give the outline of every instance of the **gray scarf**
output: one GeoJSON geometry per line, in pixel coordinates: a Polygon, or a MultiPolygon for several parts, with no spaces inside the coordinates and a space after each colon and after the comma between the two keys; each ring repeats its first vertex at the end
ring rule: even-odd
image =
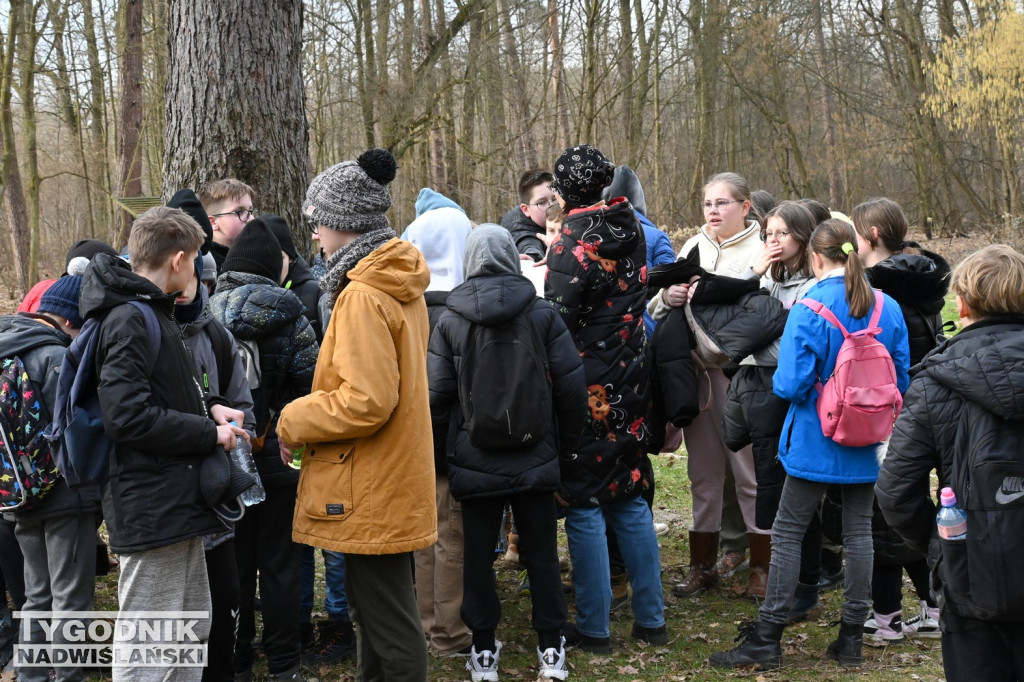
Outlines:
{"type": "Polygon", "coordinates": [[[382,246],[388,241],[396,237],[396,233],[388,226],[360,234],[356,239],[346,246],[341,248],[326,261],[327,272],[320,280],[320,287],[329,294],[332,305],[349,281],[346,276],[363,258],[382,246]]]}

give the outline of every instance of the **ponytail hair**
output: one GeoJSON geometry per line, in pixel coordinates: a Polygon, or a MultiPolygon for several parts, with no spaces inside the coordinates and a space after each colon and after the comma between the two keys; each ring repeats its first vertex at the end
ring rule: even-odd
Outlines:
{"type": "Polygon", "coordinates": [[[812,251],[831,261],[844,264],[846,299],[851,314],[855,319],[864,317],[870,312],[874,299],[874,294],[866,278],[864,266],[857,252],[857,235],[853,227],[846,222],[838,219],[829,219],[818,225],[811,237],[810,244],[812,251]]]}
{"type": "Polygon", "coordinates": [[[902,209],[898,203],[887,198],[872,198],[856,206],[851,213],[851,218],[858,234],[874,248],[881,240],[883,248],[891,254],[901,254],[906,245],[906,238],[908,230],[908,221],[902,209]],[[879,235],[876,239],[871,231],[872,227],[876,227],[879,235]]]}

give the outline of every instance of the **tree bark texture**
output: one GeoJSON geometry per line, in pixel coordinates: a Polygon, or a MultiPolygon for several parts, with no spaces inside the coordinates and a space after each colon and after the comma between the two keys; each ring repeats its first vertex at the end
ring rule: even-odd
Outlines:
{"type": "MultiPolygon", "coordinates": [[[[122,197],[142,196],[142,167],[140,149],[140,141],[143,119],[142,58],[143,0],[123,0],[123,20],[121,33],[124,48],[120,73],[120,112],[121,124],[119,128],[118,147],[119,192],[122,197]]],[[[118,246],[126,244],[130,230],[131,218],[127,211],[120,209],[118,213],[118,246]]]]}
{"type": "Polygon", "coordinates": [[[302,0],[282,0],[273,3],[232,0],[198,4],[181,0],[170,0],[168,24],[176,29],[168,32],[169,54],[165,95],[166,123],[164,146],[163,194],[166,198],[182,187],[197,188],[213,180],[234,177],[254,187],[256,205],[262,210],[283,216],[297,235],[302,231],[301,206],[309,178],[308,137],[302,69],[301,40],[303,15],[302,0]]]}

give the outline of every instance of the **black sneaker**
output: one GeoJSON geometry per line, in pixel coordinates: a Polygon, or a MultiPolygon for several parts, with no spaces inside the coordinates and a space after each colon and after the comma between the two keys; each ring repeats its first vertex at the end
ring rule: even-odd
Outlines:
{"type": "Polygon", "coordinates": [[[824,592],[833,590],[844,587],[845,581],[845,574],[841,565],[838,570],[834,572],[829,572],[823,568],[818,585],[819,592],[824,592]]]}
{"type": "Polygon", "coordinates": [[[614,652],[610,642],[610,638],[598,638],[590,637],[579,632],[576,627],[575,623],[567,622],[563,628],[563,634],[566,648],[576,648],[590,653],[601,654],[609,654],[614,652]]]}
{"type": "Polygon", "coordinates": [[[657,645],[659,646],[668,644],[669,640],[666,626],[662,626],[658,628],[648,628],[640,626],[634,622],[632,629],[631,636],[636,640],[651,645],[657,645]]]}

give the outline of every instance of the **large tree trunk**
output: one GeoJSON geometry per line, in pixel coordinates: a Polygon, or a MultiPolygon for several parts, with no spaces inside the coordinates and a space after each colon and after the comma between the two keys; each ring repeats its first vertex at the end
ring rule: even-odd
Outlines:
{"type": "Polygon", "coordinates": [[[301,58],[302,0],[263,2],[232,0],[198,4],[181,0],[170,0],[168,25],[177,27],[168,33],[169,55],[165,94],[166,122],[164,153],[163,194],[168,197],[179,188],[200,186],[212,180],[234,177],[254,187],[256,204],[262,211],[282,214],[297,235],[302,234],[301,205],[309,177],[308,140],[301,58]]]}
{"type": "Polygon", "coordinates": [[[837,210],[843,210],[845,203],[845,186],[844,186],[835,118],[836,114],[833,99],[830,81],[827,77],[828,69],[823,23],[823,0],[815,0],[812,7],[812,19],[815,38],[815,63],[819,73],[821,100],[821,115],[825,130],[825,147],[828,172],[830,206],[837,210]]]}
{"type": "MultiPolygon", "coordinates": [[[[121,35],[123,39],[122,64],[120,71],[120,108],[121,124],[119,128],[118,147],[119,193],[124,197],[142,196],[142,167],[139,141],[141,136],[143,116],[142,85],[142,54],[143,0],[124,0],[121,35]]],[[[118,211],[118,246],[127,243],[131,222],[131,215],[123,209],[118,211]]]]}
{"type": "Polygon", "coordinates": [[[11,259],[19,295],[24,295],[28,289],[27,268],[31,239],[27,212],[18,162],[11,105],[13,72],[16,38],[21,29],[20,24],[23,17],[23,4],[13,0],[10,4],[8,31],[0,65],[0,145],[3,151],[0,167],[0,193],[3,197],[11,244],[11,259]]]}

